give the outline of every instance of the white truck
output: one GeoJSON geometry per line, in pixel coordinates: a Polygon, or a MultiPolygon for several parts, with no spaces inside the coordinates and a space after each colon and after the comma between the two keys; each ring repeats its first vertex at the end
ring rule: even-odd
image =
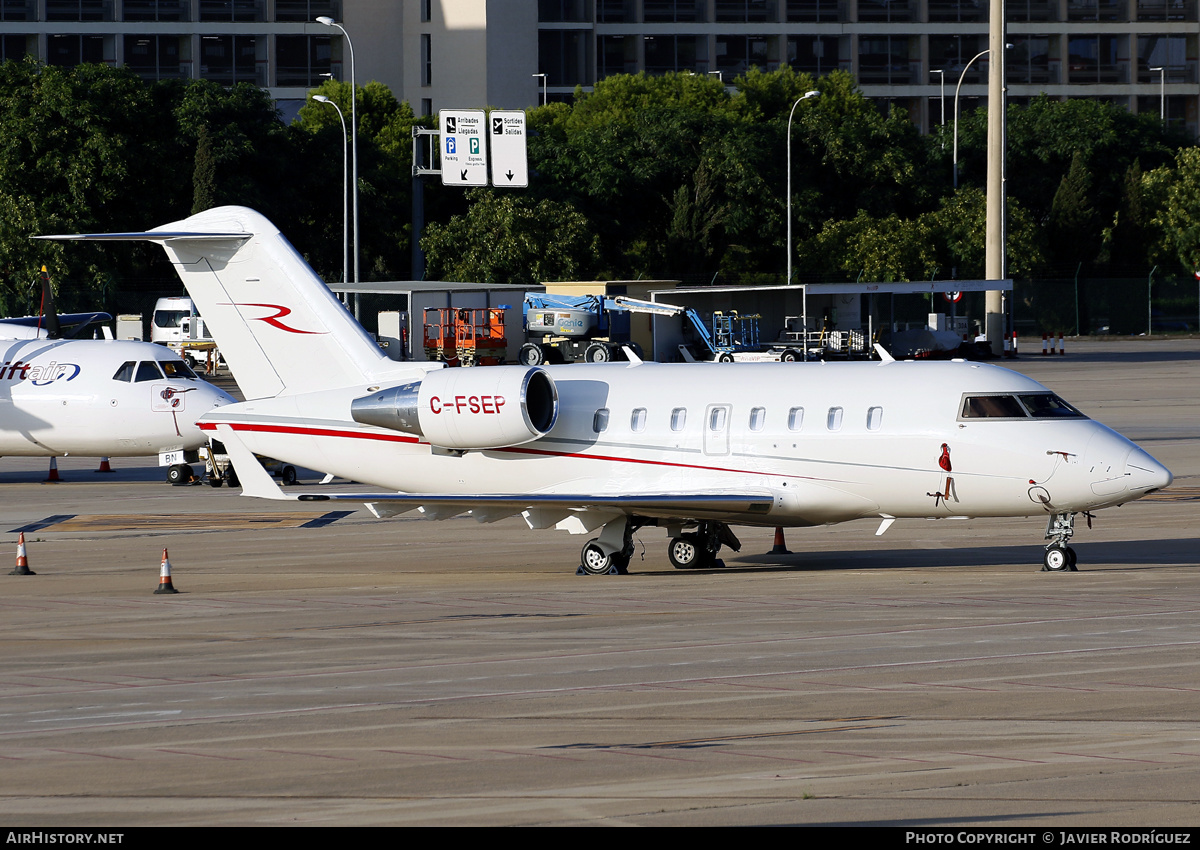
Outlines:
{"type": "Polygon", "coordinates": [[[208,332],[203,319],[195,310],[192,300],[187,297],[166,297],[157,300],[151,322],[150,341],[165,345],[178,353],[190,367],[196,368],[200,362],[208,360],[210,351],[213,358],[217,358],[215,342],[208,332]]]}

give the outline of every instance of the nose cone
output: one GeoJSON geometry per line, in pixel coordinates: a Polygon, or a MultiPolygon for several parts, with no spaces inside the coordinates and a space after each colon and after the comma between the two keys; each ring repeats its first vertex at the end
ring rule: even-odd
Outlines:
{"type": "Polygon", "coordinates": [[[1126,459],[1125,466],[1126,490],[1139,496],[1169,486],[1174,479],[1170,471],[1141,448],[1135,447],[1126,459]]]}

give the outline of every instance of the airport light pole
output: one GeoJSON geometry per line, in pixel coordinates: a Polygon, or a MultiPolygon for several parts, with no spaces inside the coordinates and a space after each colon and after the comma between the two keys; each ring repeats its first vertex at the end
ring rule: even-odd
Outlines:
{"type": "MultiPolygon", "coordinates": [[[[351,129],[353,221],[353,253],[354,283],[360,283],[360,249],[357,152],[357,128],[356,105],[357,95],[355,79],[354,54],[352,41],[344,27],[327,16],[321,16],[314,19],[319,23],[328,27],[334,27],[341,31],[350,52],[351,84],[351,129]]],[[[360,295],[355,293],[355,317],[359,319],[360,295]]]]}
{"type": "Polygon", "coordinates": [[[956,190],[958,186],[957,127],[959,112],[959,93],[967,72],[973,63],[984,55],[991,53],[989,48],[975,55],[967,64],[961,73],[955,91],[953,125],[953,186],[956,190]]]}
{"type": "MultiPolygon", "coordinates": [[[[789,113],[787,132],[787,159],[786,214],[787,218],[786,237],[787,247],[786,278],[785,285],[790,285],[792,281],[792,217],[791,136],[793,118],[796,107],[803,101],[820,96],[821,92],[817,90],[812,90],[807,92],[795,101],[789,113]]],[[[803,337],[802,354],[802,360],[807,361],[807,297],[803,296],[802,327],[801,332],[803,337]]]]}
{"type": "Polygon", "coordinates": [[[929,73],[939,75],[940,95],[941,127],[945,124],[945,73],[943,69],[934,69],[929,73]]]}
{"type": "Polygon", "coordinates": [[[1158,72],[1160,75],[1160,120],[1165,124],[1165,75],[1166,65],[1162,66],[1148,68],[1152,72],[1158,72]]]}
{"type": "Polygon", "coordinates": [[[348,283],[349,273],[349,238],[348,215],[349,198],[347,180],[347,141],[346,125],[343,112],[334,101],[323,95],[314,95],[313,99],[318,102],[330,105],[337,111],[343,132],[342,157],[343,161],[342,166],[343,188],[342,194],[343,208],[343,284],[348,283]]]}

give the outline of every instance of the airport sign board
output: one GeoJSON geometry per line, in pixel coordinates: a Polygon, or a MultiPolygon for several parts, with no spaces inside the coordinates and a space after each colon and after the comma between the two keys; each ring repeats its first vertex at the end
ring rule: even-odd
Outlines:
{"type": "Polygon", "coordinates": [[[488,134],[491,151],[491,183],[497,187],[528,187],[528,171],[526,137],[526,118],[524,110],[492,110],[488,116],[488,134]]]}
{"type": "Polygon", "coordinates": [[[441,171],[443,185],[464,186],[486,186],[488,182],[487,130],[486,117],[484,110],[444,110],[439,113],[441,171]]]}

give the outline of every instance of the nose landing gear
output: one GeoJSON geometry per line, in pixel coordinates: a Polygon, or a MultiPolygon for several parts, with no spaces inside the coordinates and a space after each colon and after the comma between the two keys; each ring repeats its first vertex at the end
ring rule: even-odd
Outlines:
{"type": "Polygon", "coordinates": [[[1077,557],[1075,551],[1068,544],[1074,533],[1075,513],[1062,512],[1051,515],[1048,521],[1045,539],[1052,541],[1046,545],[1042,571],[1060,572],[1067,571],[1077,571],[1077,557]]]}

